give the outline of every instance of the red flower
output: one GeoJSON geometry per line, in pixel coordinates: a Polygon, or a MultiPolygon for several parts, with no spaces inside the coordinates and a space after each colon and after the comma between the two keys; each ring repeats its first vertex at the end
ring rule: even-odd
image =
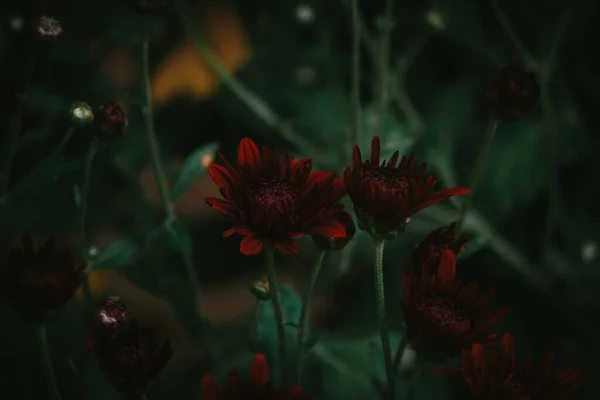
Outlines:
{"type": "Polygon", "coordinates": [[[456,238],[455,231],[456,222],[450,224],[442,227],[429,233],[427,237],[413,250],[411,257],[411,263],[416,273],[420,272],[420,268],[427,268],[427,272],[433,268],[437,268],[443,253],[447,250],[451,250],[456,255],[460,254],[464,249],[464,244],[470,239],[467,237],[456,238]]]}
{"type": "Polygon", "coordinates": [[[336,218],[343,226],[346,232],[346,236],[342,238],[332,238],[321,236],[314,236],[312,237],[317,246],[321,249],[327,251],[335,251],[342,250],[353,238],[356,232],[356,227],[351,215],[344,211],[338,214],[336,218]]]}
{"type": "Polygon", "coordinates": [[[440,368],[436,370],[460,382],[468,388],[473,400],[525,400],[534,399],[557,400],[567,400],[572,399],[576,390],[581,382],[582,378],[580,369],[576,367],[560,373],[556,371],[554,354],[550,351],[539,366],[533,366],[532,359],[528,356],[518,363],[515,359],[515,352],[513,338],[508,334],[503,337],[500,349],[496,349],[489,355],[480,344],[473,344],[471,350],[464,350],[462,354],[463,365],[459,367],[440,368]]]}
{"type": "Polygon", "coordinates": [[[470,348],[473,343],[480,343],[486,346],[496,344],[496,335],[486,333],[499,318],[507,312],[506,308],[492,313],[489,309],[494,294],[493,290],[482,294],[478,293],[478,284],[474,282],[466,286],[456,278],[456,263],[455,254],[447,249],[441,257],[436,274],[431,275],[423,268],[419,276],[402,273],[402,284],[404,291],[404,299],[402,303],[409,339],[419,350],[431,356],[444,358],[458,354],[465,348],[470,348]]]}
{"type": "Polygon", "coordinates": [[[251,139],[245,138],[239,143],[237,163],[235,167],[230,164],[219,154],[223,161],[223,166],[214,163],[209,166],[209,172],[213,180],[220,188],[223,199],[209,197],[205,201],[217,211],[236,221],[237,225],[223,233],[225,237],[238,233],[244,236],[240,246],[241,252],[246,255],[255,255],[261,252],[265,246],[289,255],[298,252],[297,244],[291,239],[307,235],[316,235],[342,239],[347,234],[336,216],[343,210],[343,205],[335,204],[345,193],[342,180],[336,179],[331,172],[311,172],[313,162],[309,159],[295,160],[286,153],[280,160],[279,152],[263,147],[262,154],[251,139]]]}
{"type": "Polygon", "coordinates": [[[99,138],[103,140],[109,140],[117,138],[123,135],[123,133],[128,124],[128,119],[126,114],[118,103],[114,102],[110,102],[99,107],[96,115],[96,119],[99,125],[100,130],[96,133],[99,138]]]}
{"type": "Polygon", "coordinates": [[[86,342],[87,346],[92,349],[98,361],[100,368],[119,392],[126,394],[139,394],[144,392],[146,388],[156,376],[165,366],[171,358],[173,351],[169,340],[165,341],[162,345],[156,340],[152,329],[140,329],[135,319],[130,319],[127,314],[125,305],[116,298],[112,298],[100,305],[100,310],[95,319],[90,336],[86,342]]]}
{"type": "Polygon", "coordinates": [[[243,381],[235,367],[231,369],[229,375],[229,384],[225,391],[218,382],[211,376],[204,376],[202,379],[202,400],[312,400],[311,396],[302,395],[302,388],[292,388],[286,385],[279,388],[274,388],[268,380],[268,365],[267,361],[263,355],[257,354],[253,359],[247,381],[243,381]]]}
{"type": "Polygon", "coordinates": [[[493,105],[498,118],[509,120],[517,119],[523,116],[535,108],[539,100],[540,94],[540,87],[534,74],[515,67],[506,67],[500,73],[493,85],[493,105]]]}
{"type": "Polygon", "coordinates": [[[55,238],[49,238],[39,249],[35,248],[31,235],[24,234],[21,241],[21,246],[12,248],[9,252],[7,266],[0,275],[0,286],[4,300],[11,304],[14,309],[30,317],[41,318],[66,304],[73,296],[78,287],[83,283],[84,277],[85,263],[78,263],[70,251],[57,248],[55,238]]]}
{"type": "Polygon", "coordinates": [[[395,237],[400,229],[406,225],[414,213],[452,196],[469,194],[471,190],[464,188],[453,188],[431,193],[437,181],[432,175],[426,176],[426,163],[415,169],[416,160],[414,154],[402,158],[398,167],[395,167],[399,157],[398,150],[393,154],[388,162],[384,161],[380,164],[380,141],[378,137],[373,137],[370,160],[363,162],[359,147],[355,146],[353,154],[353,168],[347,167],[344,173],[345,186],[354,206],[359,222],[359,228],[377,237],[395,237]]]}

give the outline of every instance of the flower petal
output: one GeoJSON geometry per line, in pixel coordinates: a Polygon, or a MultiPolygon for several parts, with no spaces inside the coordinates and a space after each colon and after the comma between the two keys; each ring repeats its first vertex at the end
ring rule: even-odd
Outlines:
{"type": "Polygon", "coordinates": [[[296,242],[292,239],[288,238],[283,240],[277,241],[274,244],[274,249],[279,251],[283,254],[287,255],[296,254],[298,251],[298,246],[296,242]]]}
{"type": "Polygon", "coordinates": [[[267,383],[269,370],[267,361],[264,355],[260,354],[256,354],[252,362],[249,373],[249,381],[258,386],[261,386],[267,383]]]}
{"type": "Polygon", "coordinates": [[[258,148],[254,141],[248,138],[243,138],[240,142],[238,149],[238,162],[243,166],[247,164],[253,168],[259,164],[261,160],[261,156],[258,148]]]}
{"type": "Polygon", "coordinates": [[[429,194],[425,200],[416,206],[413,210],[413,212],[416,212],[435,204],[436,204],[450,197],[470,194],[471,190],[467,188],[451,188],[429,194]]]}
{"type": "Polygon", "coordinates": [[[223,400],[224,398],[222,389],[218,382],[211,376],[208,375],[203,377],[201,381],[202,395],[202,400],[223,400]]]}
{"type": "Polygon", "coordinates": [[[438,265],[437,276],[443,285],[450,281],[453,280],[456,274],[456,260],[454,252],[447,250],[441,256],[439,267],[438,265]]]}
{"type": "Polygon", "coordinates": [[[230,218],[234,219],[238,219],[239,215],[238,208],[227,202],[221,199],[212,197],[208,197],[204,200],[207,204],[220,213],[230,218]]]}
{"type": "Polygon", "coordinates": [[[259,236],[253,233],[248,233],[242,240],[240,246],[240,250],[243,254],[249,256],[258,254],[263,250],[264,246],[264,242],[260,238],[259,236]]]}
{"type": "Polygon", "coordinates": [[[235,186],[235,180],[227,170],[226,168],[218,164],[213,163],[208,166],[208,171],[214,183],[221,188],[224,188],[229,190],[235,186]]]}
{"type": "Polygon", "coordinates": [[[371,147],[371,153],[369,162],[371,167],[374,167],[379,166],[380,160],[380,148],[381,150],[380,140],[378,136],[374,136],[372,140],[371,147]]]}

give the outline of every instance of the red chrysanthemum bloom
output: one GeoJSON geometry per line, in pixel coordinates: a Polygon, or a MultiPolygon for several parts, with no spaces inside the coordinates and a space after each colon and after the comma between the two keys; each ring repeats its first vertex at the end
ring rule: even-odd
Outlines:
{"type": "Polygon", "coordinates": [[[69,250],[57,248],[55,238],[48,239],[43,245],[36,249],[30,234],[26,233],[21,240],[21,245],[13,248],[9,252],[7,265],[0,275],[0,287],[5,301],[11,304],[14,309],[29,317],[38,319],[43,317],[66,304],[73,296],[85,277],[85,263],[78,263],[73,253],[69,250]]]}
{"type": "Polygon", "coordinates": [[[121,137],[123,135],[124,131],[128,124],[128,118],[125,112],[117,102],[110,102],[100,106],[96,113],[96,119],[100,129],[95,133],[101,140],[109,140],[121,137]]]}
{"type": "Polygon", "coordinates": [[[520,361],[515,361],[515,352],[513,338],[508,334],[503,337],[500,348],[494,350],[489,355],[481,344],[473,344],[471,350],[464,350],[462,354],[463,364],[459,367],[436,368],[436,370],[460,382],[467,387],[473,400],[528,400],[533,399],[556,400],[570,400],[581,383],[582,377],[580,369],[575,367],[561,373],[556,370],[554,352],[549,352],[539,366],[533,366],[531,355],[520,361]]]}
{"type": "Polygon", "coordinates": [[[486,333],[498,319],[507,312],[507,308],[494,312],[490,312],[490,307],[494,294],[493,290],[483,293],[478,293],[478,286],[475,281],[465,286],[456,276],[456,260],[454,252],[446,249],[441,258],[436,273],[432,275],[422,268],[420,275],[402,274],[402,284],[404,291],[402,306],[407,327],[408,339],[419,350],[435,358],[443,358],[459,354],[463,349],[470,348],[473,343],[480,343],[487,346],[496,344],[496,335],[486,333]]]}
{"type": "Polygon", "coordinates": [[[464,249],[464,244],[470,239],[466,237],[457,238],[455,234],[456,222],[450,224],[442,227],[429,233],[425,239],[419,243],[413,251],[411,257],[411,265],[416,273],[420,273],[420,268],[427,268],[427,271],[431,271],[432,268],[436,268],[439,264],[442,254],[447,250],[451,250],[457,257],[464,249]]]}
{"type": "Polygon", "coordinates": [[[223,199],[209,197],[205,201],[214,209],[237,222],[236,226],[226,231],[223,236],[227,237],[236,233],[244,235],[240,247],[241,252],[246,255],[255,255],[261,252],[265,246],[287,254],[297,253],[298,248],[293,239],[306,235],[315,235],[333,238],[342,238],[347,235],[337,216],[343,209],[343,205],[335,203],[345,195],[343,180],[335,178],[333,174],[328,172],[311,172],[313,162],[309,159],[295,160],[285,153],[281,159],[278,151],[263,147],[262,154],[251,139],[245,138],[239,143],[236,167],[230,165],[220,153],[223,165],[213,163],[209,167],[209,172],[213,180],[220,188],[223,199]]]}
{"type": "Polygon", "coordinates": [[[221,386],[212,376],[207,375],[202,378],[202,400],[311,400],[313,397],[302,394],[303,389],[299,387],[293,389],[286,384],[276,389],[268,380],[268,364],[266,358],[261,354],[257,354],[254,358],[252,362],[248,378],[245,382],[241,377],[235,367],[231,369],[229,375],[229,383],[225,391],[221,386]]]}
{"type": "Polygon", "coordinates": [[[313,240],[318,247],[323,250],[328,251],[337,251],[341,250],[346,247],[353,238],[356,232],[356,227],[351,215],[345,211],[338,214],[337,217],[338,221],[343,225],[346,232],[346,236],[342,238],[333,238],[321,236],[312,236],[313,240]]]}
{"type": "Polygon", "coordinates": [[[538,103],[540,96],[540,87],[534,74],[519,68],[513,67],[507,67],[502,70],[497,78],[494,82],[492,89],[492,103],[496,117],[507,120],[514,120],[522,117],[535,108],[538,103]]]}
{"type": "Polygon", "coordinates": [[[109,300],[100,304],[100,309],[95,318],[90,334],[85,343],[94,353],[101,369],[118,391],[125,394],[141,394],[157,375],[167,364],[174,352],[168,339],[162,345],[157,341],[152,329],[139,327],[136,320],[129,318],[125,305],[116,298],[110,298],[109,300]]]}
{"type": "Polygon", "coordinates": [[[373,137],[370,160],[363,162],[359,147],[355,146],[353,153],[353,168],[347,167],[344,173],[344,178],[346,189],[353,203],[359,222],[359,228],[368,232],[375,237],[393,238],[407,224],[414,213],[452,196],[469,194],[470,190],[466,188],[453,188],[431,193],[437,181],[432,175],[426,175],[426,162],[417,168],[414,153],[408,159],[405,155],[401,160],[399,166],[395,166],[399,158],[399,151],[394,152],[388,162],[384,161],[380,163],[380,142],[379,137],[373,137]]]}

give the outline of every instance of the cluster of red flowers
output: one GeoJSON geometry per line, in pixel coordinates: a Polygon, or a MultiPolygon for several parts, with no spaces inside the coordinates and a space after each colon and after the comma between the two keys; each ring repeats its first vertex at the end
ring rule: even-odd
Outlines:
{"type": "MultiPolygon", "coordinates": [[[[348,194],[353,204],[359,227],[378,240],[394,238],[409,222],[413,214],[452,196],[470,194],[469,188],[453,188],[434,191],[437,180],[426,172],[426,164],[417,165],[414,154],[400,159],[398,151],[389,160],[380,162],[380,138],[374,137],[370,157],[364,163],[358,146],[354,148],[353,165],[345,169],[343,180],[327,172],[313,172],[311,159],[297,160],[267,148],[260,150],[251,139],[243,139],[239,145],[236,165],[232,165],[220,155],[223,165],[211,164],[209,171],[223,198],[207,198],[207,203],[219,212],[236,221],[235,226],[225,232],[224,237],[237,233],[243,236],[240,249],[245,255],[256,255],[266,247],[288,254],[298,252],[294,239],[309,234],[325,249],[339,248],[352,239],[355,229],[352,218],[337,201],[348,194]]],[[[497,344],[496,335],[488,333],[493,325],[508,309],[491,310],[494,291],[480,291],[476,282],[465,284],[456,275],[456,258],[468,239],[455,237],[454,223],[430,233],[415,249],[410,260],[411,271],[402,273],[404,296],[402,304],[409,342],[421,354],[438,361],[463,353],[464,367],[444,370],[448,374],[461,379],[469,388],[474,399],[506,399],[547,398],[565,400],[571,397],[581,378],[577,369],[557,375],[549,358],[537,371],[529,363],[515,364],[512,341],[505,338],[501,356],[488,357],[483,348],[497,344]]],[[[235,395],[225,395],[212,378],[204,378],[203,383],[205,397],[209,399],[236,399],[235,395]]],[[[264,358],[256,358],[251,375],[251,386],[266,391],[266,375],[256,378],[256,365],[264,363],[264,358]]],[[[279,396],[256,395],[250,398],[286,399],[299,398],[296,391],[288,388],[281,391],[279,396]]],[[[243,386],[236,372],[232,374],[229,393],[238,393],[243,386]]]]}

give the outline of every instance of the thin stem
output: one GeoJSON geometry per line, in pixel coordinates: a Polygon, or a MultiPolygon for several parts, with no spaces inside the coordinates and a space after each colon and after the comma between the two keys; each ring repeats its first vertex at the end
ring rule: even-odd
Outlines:
{"type": "MultiPolygon", "coordinates": [[[[88,247],[86,239],[86,227],[89,193],[90,189],[91,173],[93,162],[98,151],[100,149],[101,143],[99,139],[95,137],[88,151],[86,158],[86,162],[84,170],[84,177],[82,187],[82,192],[80,204],[80,216],[79,235],[81,256],[83,260],[88,260],[88,247]]],[[[86,274],[83,285],[84,289],[84,295],[85,305],[88,310],[91,309],[92,303],[92,295],[88,275],[86,274]]]]}
{"type": "Polygon", "coordinates": [[[520,39],[505,13],[501,10],[497,0],[492,0],[492,5],[496,19],[510,38],[520,57],[530,70],[539,71],[539,63],[532,54],[526,47],[520,39]]]}
{"type": "Polygon", "coordinates": [[[181,20],[184,29],[186,33],[212,70],[217,74],[222,81],[259,119],[272,128],[278,130],[282,137],[287,140],[299,149],[303,154],[309,154],[315,159],[322,161],[327,160],[328,156],[327,152],[322,152],[309,141],[295,132],[290,124],[282,120],[266,102],[248,88],[223,66],[217,57],[211,50],[195,27],[191,17],[191,13],[187,9],[185,1],[181,0],[175,0],[174,3],[175,10],[181,20]]]}
{"type": "Polygon", "coordinates": [[[25,78],[23,93],[20,97],[11,121],[10,122],[7,145],[8,152],[5,158],[0,171],[0,199],[6,197],[10,180],[11,171],[19,146],[19,138],[22,130],[23,116],[26,101],[35,69],[35,66],[39,50],[35,47],[32,51],[27,62],[24,72],[24,80],[25,78]]]}
{"type": "MultiPolygon", "coordinates": [[[[151,85],[149,67],[149,40],[144,40],[142,47],[142,56],[143,104],[142,111],[147,138],[151,153],[152,167],[161,202],[164,208],[166,217],[165,226],[175,238],[176,234],[172,228],[172,224],[177,221],[177,217],[174,204],[171,200],[167,185],[167,180],[165,170],[161,160],[160,151],[154,125],[152,104],[151,101],[151,85]]],[[[181,256],[184,264],[186,273],[191,284],[194,295],[195,308],[197,308],[201,293],[199,281],[191,256],[187,254],[182,254],[181,256]]]]}
{"type": "Polygon", "coordinates": [[[501,120],[492,117],[489,122],[485,134],[484,143],[478,154],[473,172],[469,181],[469,186],[471,190],[471,194],[467,198],[462,207],[456,230],[458,235],[463,229],[467,213],[473,201],[473,198],[484,171],[486,162],[493,143],[494,138],[501,120]]]}
{"type": "Polygon", "coordinates": [[[393,360],[392,364],[393,366],[393,370],[395,373],[397,372],[403,357],[404,353],[407,348],[408,344],[408,341],[405,334],[403,336],[395,354],[393,360]]]}
{"type": "Polygon", "coordinates": [[[67,131],[55,149],[20,183],[11,191],[2,198],[0,199],[0,203],[5,203],[11,198],[15,197],[21,193],[39,174],[47,171],[47,168],[62,152],[75,133],[76,126],[71,126],[67,131]]]}
{"type": "Polygon", "coordinates": [[[257,343],[259,343],[261,338],[260,331],[260,322],[262,311],[262,301],[258,300],[257,299],[255,307],[255,311],[254,326],[257,343]]]}
{"type": "Polygon", "coordinates": [[[46,376],[47,383],[48,383],[55,399],[56,400],[62,400],[58,387],[58,385],[52,364],[52,361],[50,356],[45,323],[42,323],[38,326],[37,331],[38,341],[42,355],[42,359],[44,371],[46,376]]]}
{"type": "Polygon", "coordinates": [[[286,341],[283,317],[278,291],[276,278],[274,252],[272,249],[265,249],[268,274],[268,278],[271,294],[271,298],[275,319],[278,338],[278,342],[280,367],[280,375],[282,383],[287,382],[287,376],[286,372],[287,368],[286,361],[286,341]]]}
{"type": "MultiPolygon", "coordinates": [[[[309,280],[309,285],[304,300],[302,304],[300,316],[298,324],[297,349],[299,360],[302,355],[303,346],[306,340],[306,335],[308,328],[308,320],[310,305],[315,289],[316,285],[323,263],[324,258],[327,252],[321,249],[319,252],[309,280]]],[[[298,362],[297,380],[300,384],[300,362],[298,362]]]]}
{"type": "Polygon", "coordinates": [[[351,0],[352,28],[352,59],[351,63],[352,75],[352,113],[353,117],[352,124],[353,136],[354,144],[358,145],[362,145],[362,120],[360,94],[360,68],[361,48],[360,44],[361,40],[361,25],[358,4],[358,0],[351,0]]]}
{"type": "Polygon", "coordinates": [[[389,103],[390,93],[390,77],[389,58],[391,39],[391,35],[393,28],[393,12],[394,0],[386,0],[385,5],[385,11],[381,25],[381,36],[379,58],[380,65],[379,96],[379,112],[375,134],[380,136],[383,132],[385,117],[389,103]]]}
{"type": "Polygon", "coordinates": [[[381,340],[386,372],[388,389],[387,393],[390,400],[395,400],[395,385],[392,361],[391,356],[391,349],[386,319],[385,297],[384,290],[384,282],[383,257],[385,241],[381,239],[376,240],[375,253],[375,286],[377,301],[377,314],[381,340]]]}

